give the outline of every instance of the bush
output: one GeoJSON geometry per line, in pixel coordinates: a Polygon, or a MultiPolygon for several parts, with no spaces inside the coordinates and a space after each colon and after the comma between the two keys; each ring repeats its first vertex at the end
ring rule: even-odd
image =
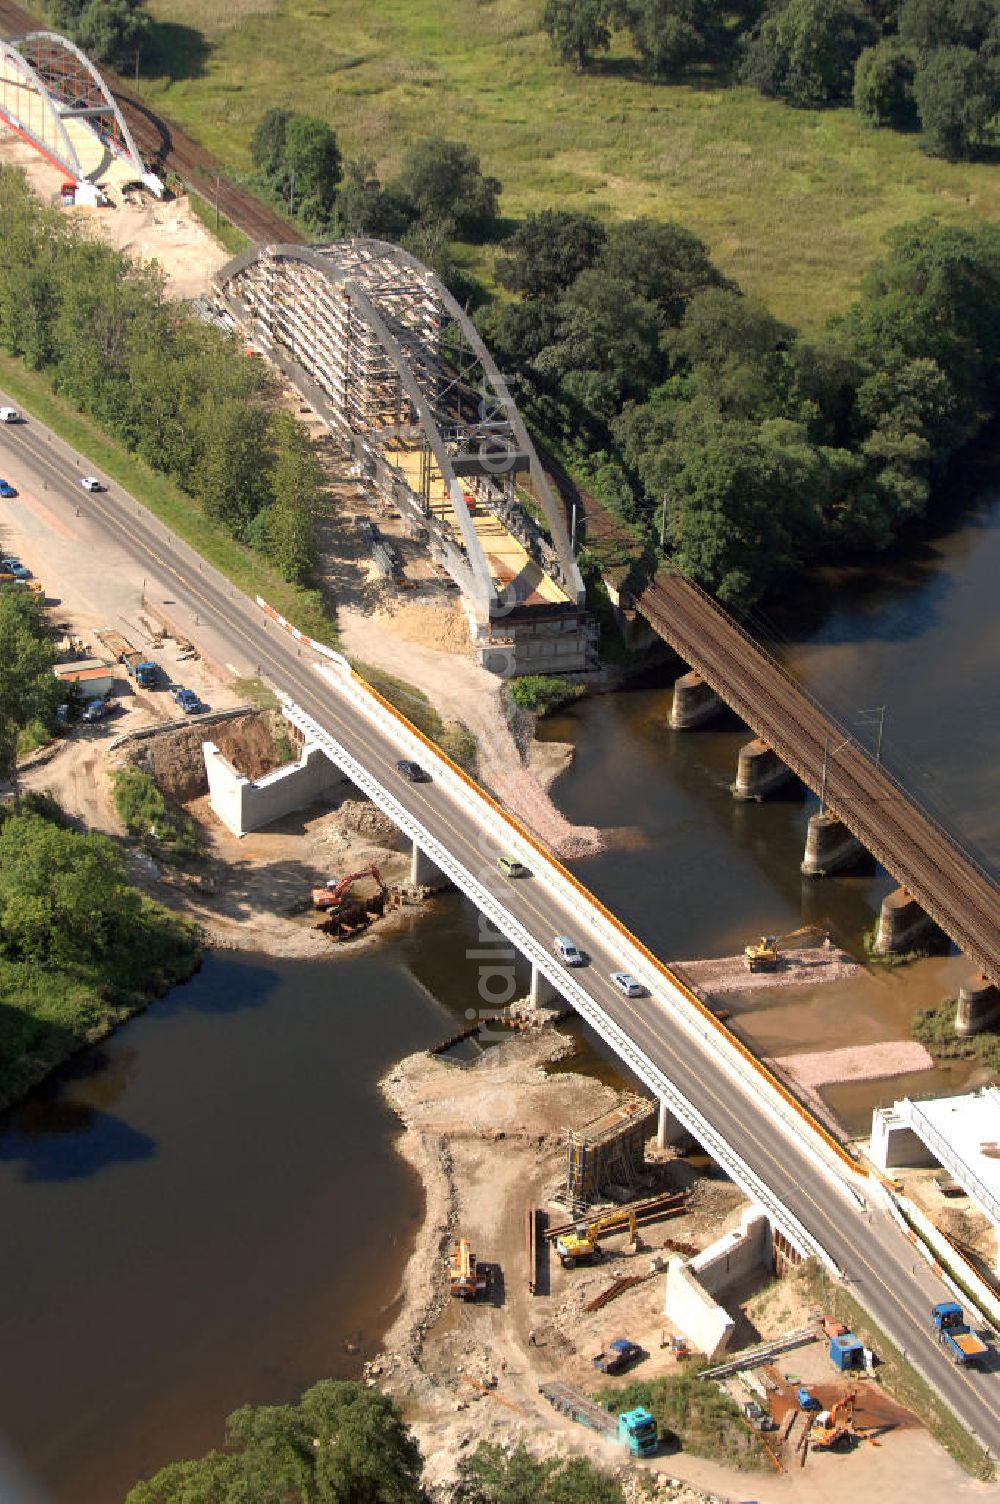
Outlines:
{"type": "Polygon", "coordinates": [[[166,797],[149,774],[133,765],[116,771],[113,782],[113,796],[116,810],[131,834],[144,840],[151,839],[170,850],[171,854],[182,859],[196,859],[203,855],[203,845],[193,821],[166,797]]]}
{"type": "Polygon", "coordinates": [[[617,1412],[641,1406],[655,1417],[662,1435],[672,1433],[678,1437],[683,1448],[694,1455],[715,1459],[740,1469],[756,1469],[765,1466],[764,1448],[758,1436],[748,1428],[735,1401],[720,1391],[714,1383],[697,1377],[706,1364],[690,1360],[674,1374],[649,1381],[636,1380],[615,1391],[602,1394],[601,1399],[607,1408],[617,1412]]]}
{"type": "Polygon", "coordinates": [[[512,681],[508,687],[508,693],[516,705],[541,717],[551,714],[585,694],[584,687],[560,677],[544,675],[526,675],[512,681]]]}

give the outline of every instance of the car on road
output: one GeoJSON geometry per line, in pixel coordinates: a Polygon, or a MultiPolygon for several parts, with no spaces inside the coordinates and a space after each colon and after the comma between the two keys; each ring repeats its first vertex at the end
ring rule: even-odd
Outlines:
{"type": "Polygon", "coordinates": [[[187,714],[192,714],[202,710],[201,701],[195,692],[185,687],[179,686],[173,686],[170,692],[178,706],[187,714]]]}
{"type": "Polygon", "coordinates": [[[421,782],[430,781],[430,775],[415,761],[403,759],[396,762],[396,770],[399,775],[410,782],[421,782]]]}
{"type": "Polygon", "coordinates": [[[646,996],[648,991],[635,977],[628,973],[616,971],[610,974],[610,982],[627,997],[634,998],[646,996]]]}
{"type": "Polygon", "coordinates": [[[106,489],[102,482],[97,478],[93,476],[84,476],[80,478],[80,485],[88,492],[100,492],[106,489]]]}
{"type": "Polygon", "coordinates": [[[509,878],[520,878],[530,876],[530,870],[517,859],[505,855],[499,857],[497,864],[501,872],[509,878]]]}
{"type": "Polygon", "coordinates": [[[586,965],[586,958],[571,938],[566,936],[555,936],[553,940],[553,946],[559,958],[567,967],[580,967],[586,965]]]}
{"type": "Polygon", "coordinates": [[[17,579],[30,579],[32,575],[31,571],[14,557],[0,559],[0,572],[14,575],[17,579]]]}
{"type": "Polygon", "coordinates": [[[4,479],[0,479],[0,497],[7,498],[12,498],[18,495],[17,490],[9,482],[4,479]]]}
{"type": "Polygon", "coordinates": [[[2,406],[0,409],[0,422],[9,424],[22,422],[21,416],[18,409],[8,406],[2,406]]]}

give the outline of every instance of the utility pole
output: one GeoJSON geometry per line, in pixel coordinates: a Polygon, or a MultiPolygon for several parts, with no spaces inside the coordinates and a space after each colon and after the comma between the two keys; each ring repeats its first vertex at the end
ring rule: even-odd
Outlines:
{"type": "Polygon", "coordinates": [[[135,85],[138,89],[139,77],[139,68],[141,45],[137,45],[135,63],[135,85]]]}
{"type": "Polygon", "coordinates": [[[668,497],[664,494],[662,501],[659,544],[661,552],[665,552],[668,497]]]}
{"type": "Polygon", "coordinates": [[[824,752],[822,765],[820,799],[821,803],[820,815],[826,814],[825,803],[828,769],[830,758],[837,755],[841,750],[849,744],[850,738],[846,738],[831,754],[829,747],[829,737],[824,740],[824,752]]]}
{"type": "Polygon", "coordinates": [[[571,551],[575,557],[576,551],[577,525],[577,503],[575,498],[572,503],[571,520],[571,551]]]}
{"type": "Polygon", "coordinates": [[[883,704],[870,710],[859,712],[859,719],[870,724],[874,722],[875,717],[878,716],[878,727],[876,739],[875,758],[875,764],[876,768],[880,767],[883,741],[885,716],[887,706],[883,704]]]}
{"type": "Polygon", "coordinates": [[[215,179],[215,230],[218,235],[220,225],[219,200],[219,193],[220,181],[218,173],[215,179]]]}
{"type": "Polygon", "coordinates": [[[289,196],[290,210],[290,216],[294,218],[294,198],[295,176],[295,171],[292,167],[290,175],[290,192],[289,196]]]}

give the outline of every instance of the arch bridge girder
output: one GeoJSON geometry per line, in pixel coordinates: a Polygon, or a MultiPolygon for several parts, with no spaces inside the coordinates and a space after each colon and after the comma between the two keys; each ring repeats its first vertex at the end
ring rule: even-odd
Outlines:
{"type": "Polygon", "coordinates": [[[157,192],[158,182],[148,174],[124,117],[95,65],[71,40],[53,32],[39,31],[0,41],[0,116],[60,169],[79,182],[95,179],[106,167],[109,154],[122,160],[157,192]],[[81,158],[80,147],[94,139],[101,149],[100,160],[90,168],[81,158]],[[87,136],[79,135],[79,127],[86,128],[87,136]]]}
{"type": "Polygon", "coordinates": [[[451,519],[476,582],[475,594],[492,616],[505,608],[463,498],[469,482],[497,488],[513,504],[515,476],[527,472],[549,528],[567,602],[582,607],[584,591],[561,514],[509,390],[469,318],[429,269],[401,249],[376,240],[358,239],[311,247],[284,245],[252,248],[230,261],[218,275],[218,284],[235,317],[294,362],[322,390],[343,437],[377,445],[392,463],[393,446],[421,445],[420,477],[412,476],[411,489],[428,486],[428,465],[436,470],[449,500],[451,519]]]}

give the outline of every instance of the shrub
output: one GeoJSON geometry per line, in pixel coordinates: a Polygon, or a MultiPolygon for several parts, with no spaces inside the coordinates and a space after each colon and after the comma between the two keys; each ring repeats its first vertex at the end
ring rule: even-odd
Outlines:
{"type": "Polygon", "coordinates": [[[144,840],[153,839],[161,846],[169,848],[174,856],[185,859],[195,859],[203,855],[203,845],[194,823],[189,816],[168,800],[150,775],[137,767],[130,766],[119,770],[114,775],[113,794],[116,810],[131,834],[144,840]]]}
{"type": "Polygon", "coordinates": [[[583,686],[560,677],[545,675],[528,675],[514,680],[508,687],[509,695],[516,705],[541,717],[550,714],[581,697],[585,692],[583,686]]]}

